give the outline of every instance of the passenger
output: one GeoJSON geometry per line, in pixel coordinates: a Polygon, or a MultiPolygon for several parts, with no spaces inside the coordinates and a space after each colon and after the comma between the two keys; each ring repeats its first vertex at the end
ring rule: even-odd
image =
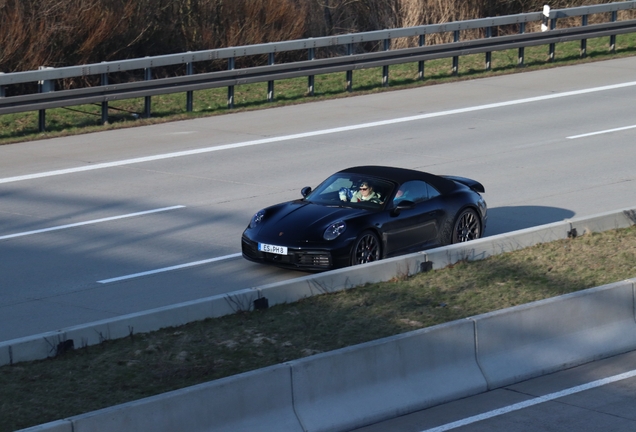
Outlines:
{"type": "Polygon", "coordinates": [[[358,191],[353,194],[350,200],[352,202],[370,201],[376,203],[380,203],[380,194],[373,191],[373,187],[367,181],[363,181],[360,186],[358,191]]]}
{"type": "Polygon", "coordinates": [[[408,191],[406,191],[401,187],[396,193],[396,194],[393,200],[395,204],[399,203],[401,201],[406,200],[408,199],[407,194],[408,196],[408,191]]]}

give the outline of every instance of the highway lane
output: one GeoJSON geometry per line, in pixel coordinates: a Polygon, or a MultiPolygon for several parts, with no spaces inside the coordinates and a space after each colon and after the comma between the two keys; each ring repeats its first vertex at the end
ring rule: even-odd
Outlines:
{"type": "Polygon", "coordinates": [[[302,273],[258,266],[235,256],[240,250],[240,234],[254,211],[274,203],[298,197],[301,186],[313,186],[337,169],[360,164],[384,164],[473,177],[484,183],[490,211],[489,235],[636,204],[633,163],[636,157],[633,111],[635,59],[604,62],[265,110],[5,146],[0,147],[0,341],[300,276],[302,273]],[[109,280],[198,262],[202,264],[104,283],[109,280]]]}

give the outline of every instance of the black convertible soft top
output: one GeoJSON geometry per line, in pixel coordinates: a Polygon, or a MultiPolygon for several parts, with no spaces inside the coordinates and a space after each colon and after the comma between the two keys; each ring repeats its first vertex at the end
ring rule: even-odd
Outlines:
{"type": "Polygon", "coordinates": [[[401,184],[408,181],[415,180],[421,180],[426,182],[435,188],[442,194],[448,194],[455,190],[457,186],[455,182],[440,176],[425,172],[416,170],[402,168],[382,166],[359,166],[345,169],[340,171],[342,173],[354,173],[389,180],[401,184]]]}

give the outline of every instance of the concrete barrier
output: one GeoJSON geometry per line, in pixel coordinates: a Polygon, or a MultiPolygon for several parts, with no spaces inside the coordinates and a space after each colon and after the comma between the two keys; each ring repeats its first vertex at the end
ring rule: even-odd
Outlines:
{"type": "Polygon", "coordinates": [[[304,432],[293,411],[292,400],[290,367],[286,365],[279,365],[163,394],[69,418],[64,422],[56,422],[24,430],[30,432],[40,431],[53,432],[93,432],[138,431],[169,432],[179,431],[198,432],[216,431],[223,432],[268,432],[274,430],[282,432],[304,432]]]}
{"type": "Polygon", "coordinates": [[[476,328],[477,358],[488,384],[489,390],[602,358],[636,349],[636,328],[634,290],[634,281],[624,281],[608,285],[482,315],[474,318],[476,328]]]}
{"type": "Polygon", "coordinates": [[[52,422],[36,426],[27,429],[23,429],[19,432],[74,432],[72,422],[68,420],[60,420],[58,421],[52,422]]]}
{"type": "Polygon", "coordinates": [[[444,402],[486,391],[486,383],[476,363],[473,322],[464,320],[416,331],[239,375],[136,401],[28,429],[22,432],[46,431],[51,432],[108,432],[118,430],[150,430],[157,432],[181,430],[226,432],[247,431],[342,431],[444,402]]]}
{"type": "Polygon", "coordinates": [[[391,279],[419,273],[426,260],[426,252],[420,252],[409,255],[382,260],[359,266],[345,268],[303,277],[280,283],[275,283],[258,287],[259,296],[267,298],[270,305],[291,303],[307,297],[333,292],[340,291],[369,283],[374,283],[391,280],[391,279]]]}
{"type": "Polygon", "coordinates": [[[295,410],[306,431],[311,432],[344,431],[408,413],[448,401],[486,391],[486,383],[475,359],[474,330],[472,322],[462,320],[412,332],[291,362],[294,402],[295,410]]]}
{"type": "Polygon", "coordinates": [[[493,236],[483,238],[465,243],[460,243],[440,248],[425,251],[427,261],[432,262],[432,269],[441,269],[461,261],[471,261],[484,259],[488,257],[518,250],[538,244],[550,242],[567,238],[571,226],[569,222],[563,221],[493,236]]]}
{"type": "Polygon", "coordinates": [[[570,223],[573,230],[572,233],[576,233],[576,235],[580,235],[593,232],[600,232],[615,229],[626,228],[636,224],[636,209],[626,209],[594,215],[589,217],[565,220],[570,223]]]}
{"type": "Polygon", "coordinates": [[[10,345],[6,344],[2,346],[0,346],[0,366],[2,365],[11,364],[12,362],[12,349],[10,345]]]}
{"type": "Polygon", "coordinates": [[[75,349],[101,343],[106,340],[128,337],[132,334],[148,332],[163,328],[183,325],[195,321],[232,314],[241,309],[247,310],[258,295],[258,290],[248,289],[234,292],[228,295],[220,295],[200,300],[192,301],[127,315],[63,329],[0,343],[0,365],[13,364],[24,361],[30,361],[56,356],[59,351],[69,348],[71,341],[75,349]]]}

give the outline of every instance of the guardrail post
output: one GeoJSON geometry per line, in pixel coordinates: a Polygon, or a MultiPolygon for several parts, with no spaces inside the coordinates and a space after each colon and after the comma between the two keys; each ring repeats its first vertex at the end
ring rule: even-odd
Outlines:
{"type": "MultiPolygon", "coordinates": [[[[144,118],[150,118],[151,114],[151,96],[145,96],[144,99],[144,115],[143,113],[144,118]]],[[[144,71],[144,78],[147,82],[148,81],[152,79],[152,69],[147,67],[144,71]]]]}
{"type": "MultiPolygon", "coordinates": [[[[553,62],[555,59],[555,48],[556,44],[554,43],[550,43],[549,46],[549,62],[553,62]]],[[[554,30],[556,27],[556,23],[557,19],[556,17],[550,20],[550,30],[554,30]]]]}
{"type": "MultiPolygon", "coordinates": [[[[228,86],[228,90],[227,105],[228,109],[233,109],[234,107],[234,86],[232,85],[233,86],[228,86]]],[[[228,70],[234,70],[235,66],[235,59],[234,57],[230,57],[229,59],[228,57],[228,70]]]]}
{"type": "MultiPolygon", "coordinates": [[[[274,100],[274,81],[268,81],[268,91],[267,98],[268,102],[273,102],[274,100]]],[[[274,65],[275,61],[274,57],[274,53],[273,52],[268,54],[268,65],[274,65]]]]}
{"type": "MultiPolygon", "coordinates": [[[[193,110],[193,91],[187,91],[186,94],[186,111],[188,112],[192,112],[193,110]]],[[[186,75],[191,76],[189,75],[193,75],[193,62],[192,64],[191,62],[186,64],[186,75]]]]}
{"type": "MultiPolygon", "coordinates": [[[[42,80],[38,82],[38,93],[46,93],[54,91],[54,81],[50,80],[42,80]]],[[[46,109],[40,109],[38,113],[38,126],[39,132],[44,132],[46,128],[46,109]]],[[[50,67],[40,66],[38,70],[51,69],[50,67]]]]}
{"type": "MultiPolygon", "coordinates": [[[[389,83],[389,67],[390,66],[386,65],[382,67],[382,86],[384,87],[388,87],[389,83]]],[[[390,48],[390,39],[384,39],[383,42],[383,50],[387,52],[390,48]]]]}
{"type": "MultiPolygon", "coordinates": [[[[418,79],[422,80],[424,79],[425,65],[424,61],[422,60],[418,62],[418,79]]],[[[419,46],[421,47],[425,45],[425,35],[423,34],[419,36],[419,46]]]]}
{"type": "MultiPolygon", "coordinates": [[[[352,89],[353,70],[350,70],[346,71],[346,91],[351,93],[352,89]]],[[[350,43],[347,46],[347,55],[352,55],[353,53],[353,45],[354,44],[350,43]]]]}
{"type": "MultiPolygon", "coordinates": [[[[486,52],[485,55],[485,68],[486,72],[491,70],[492,52],[486,52]]],[[[492,27],[487,27],[486,30],[486,38],[491,38],[492,36],[492,27]]]]}
{"type": "MultiPolygon", "coordinates": [[[[308,78],[308,88],[307,92],[309,96],[314,96],[314,89],[315,79],[314,75],[310,75],[308,78]]],[[[308,53],[308,60],[314,60],[315,58],[315,48],[309,48],[308,53]]]]}
{"type": "MultiPolygon", "coordinates": [[[[109,111],[108,102],[107,100],[103,100],[101,104],[101,123],[104,125],[108,124],[108,115],[109,111]]],[[[101,76],[101,86],[107,86],[108,84],[108,74],[106,73],[102,73],[101,76]]]]}
{"type": "MultiPolygon", "coordinates": [[[[2,98],[6,97],[6,86],[0,85],[0,98],[2,98]]],[[[0,75],[4,75],[4,72],[0,72],[0,75]]]]}
{"type": "MultiPolygon", "coordinates": [[[[610,52],[614,53],[615,52],[616,42],[616,35],[610,35],[610,52]]],[[[612,11],[611,14],[611,22],[613,22],[617,21],[617,11],[612,11]]]]}
{"type": "Polygon", "coordinates": [[[544,5],[543,8],[542,14],[541,31],[544,32],[548,30],[549,28],[548,23],[549,25],[550,10],[550,6],[548,5],[544,5]]]}
{"type": "MultiPolygon", "coordinates": [[[[458,70],[459,56],[455,56],[453,57],[452,66],[452,75],[456,76],[458,74],[458,70]]],[[[455,30],[454,33],[454,42],[459,42],[460,37],[459,30],[455,30]]]]}
{"type": "MultiPolygon", "coordinates": [[[[582,58],[586,57],[587,41],[587,39],[582,39],[581,42],[580,53],[580,57],[582,58]]],[[[582,17],[582,21],[581,26],[587,26],[588,24],[588,15],[583,15],[582,17]]]]}
{"type": "MultiPolygon", "coordinates": [[[[517,66],[519,67],[523,67],[524,65],[524,59],[525,51],[524,47],[520,47],[518,50],[518,62],[517,66]]],[[[523,34],[525,33],[526,23],[522,22],[519,27],[519,34],[523,34]]]]}

